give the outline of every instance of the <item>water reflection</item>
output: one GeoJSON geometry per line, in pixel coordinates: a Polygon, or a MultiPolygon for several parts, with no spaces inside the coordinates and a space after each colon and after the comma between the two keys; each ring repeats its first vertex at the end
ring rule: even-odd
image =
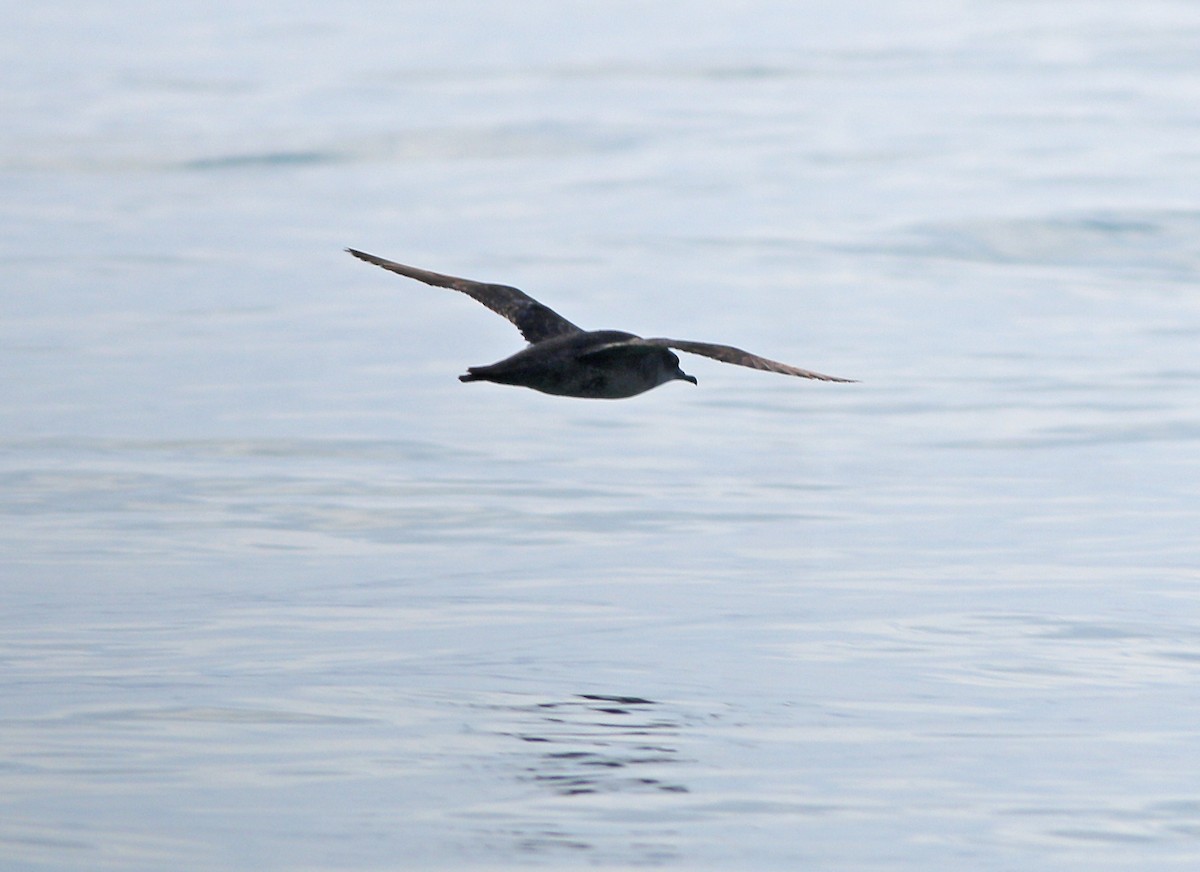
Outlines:
{"type": "Polygon", "coordinates": [[[498,848],[497,839],[502,840],[505,848],[541,862],[571,858],[594,863],[644,866],[678,860],[680,853],[678,822],[685,811],[679,807],[679,796],[690,792],[679,776],[681,765],[694,762],[679,752],[692,718],[676,707],[639,696],[618,694],[579,693],[557,700],[497,704],[489,708],[505,722],[497,725],[495,736],[519,742],[510,759],[509,775],[530,790],[523,800],[487,815],[482,840],[498,848]],[[497,828],[497,819],[508,821],[497,828]]]}
{"type": "Polygon", "coordinates": [[[640,697],[581,694],[565,701],[538,703],[527,710],[538,718],[529,728],[510,734],[524,742],[552,746],[525,768],[527,779],[562,796],[636,791],[689,792],[685,785],[659,771],[660,767],[679,763],[681,759],[672,741],[682,727],[681,723],[663,714],[655,702],[640,697]]]}

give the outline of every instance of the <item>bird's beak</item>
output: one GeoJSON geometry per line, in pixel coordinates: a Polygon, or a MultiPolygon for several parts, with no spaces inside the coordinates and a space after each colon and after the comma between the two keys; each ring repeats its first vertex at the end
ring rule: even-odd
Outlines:
{"type": "Polygon", "coordinates": [[[696,377],[684,373],[680,370],[677,377],[682,380],[688,381],[694,385],[698,385],[698,381],[696,377]]]}

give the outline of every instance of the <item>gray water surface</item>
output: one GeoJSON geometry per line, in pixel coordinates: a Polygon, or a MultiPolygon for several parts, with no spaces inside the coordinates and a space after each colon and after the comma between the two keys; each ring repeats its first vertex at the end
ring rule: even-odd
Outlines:
{"type": "Polygon", "coordinates": [[[1196,869],[1200,845],[1200,11],[1192,2],[542,3],[58,4],[17,9],[0,39],[9,70],[0,107],[0,269],[0,866],[16,870],[291,870],[627,867],[818,870],[1196,869]],[[348,245],[440,271],[520,286],[583,326],[725,342],[862,383],[829,386],[685,358],[700,386],[675,383],[625,402],[576,401],[454,379],[520,348],[517,331],[467,298],[372,269],[341,252],[348,245]]]}

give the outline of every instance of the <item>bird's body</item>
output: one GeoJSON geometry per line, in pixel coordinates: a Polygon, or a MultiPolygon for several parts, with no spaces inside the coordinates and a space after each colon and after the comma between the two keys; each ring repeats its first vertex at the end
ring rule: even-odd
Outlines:
{"type": "Polygon", "coordinates": [[[527,387],[548,394],[586,398],[615,399],[635,396],[674,379],[697,383],[696,379],[682,371],[672,348],[743,366],[812,379],[839,382],[854,381],[801,369],[728,346],[659,338],[645,339],[626,332],[613,330],[585,331],[518,289],[444,275],[404,265],[352,249],[347,249],[354,257],[428,284],[462,291],[513,323],[530,343],[526,348],[495,364],[469,367],[461,382],[484,381],[527,387]]]}
{"type": "Polygon", "coordinates": [[[557,336],[532,345],[491,366],[469,367],[468,374],[460,377],[463,382],[480,380],[529,387],[547,394],[578,397],[612,399],[632,397],[674,379],[696,381],[679,370],[679,358],[666,348],[638,344],[639,337],[619,331],[587,331],[557,336]]]}

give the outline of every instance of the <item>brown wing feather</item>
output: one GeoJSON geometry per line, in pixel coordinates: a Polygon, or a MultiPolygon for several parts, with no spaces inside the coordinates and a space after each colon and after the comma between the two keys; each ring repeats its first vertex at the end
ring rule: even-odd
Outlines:
{"type": "Polygon", "coordinates": [[[642,339],[647,344],[671,348],[708,357],[719,361],[751,368],[793,376],[825,381],[851,383],[857,380],[828,375],[796,367],[756,355],[732,346],[662,338],[642,339]]]}
{"type": "Polygon", "coordinates": [[[581,332],[580,328],[517,288],[503,285],[486,283],[442,274],[405,265],[360,251],[348,247],[347,252],[359,259],[404,276],[435,286],[449,288],[466,294],[508,320],[516,326],[528,342],[535,343],[560,335],[581,332]]]}

